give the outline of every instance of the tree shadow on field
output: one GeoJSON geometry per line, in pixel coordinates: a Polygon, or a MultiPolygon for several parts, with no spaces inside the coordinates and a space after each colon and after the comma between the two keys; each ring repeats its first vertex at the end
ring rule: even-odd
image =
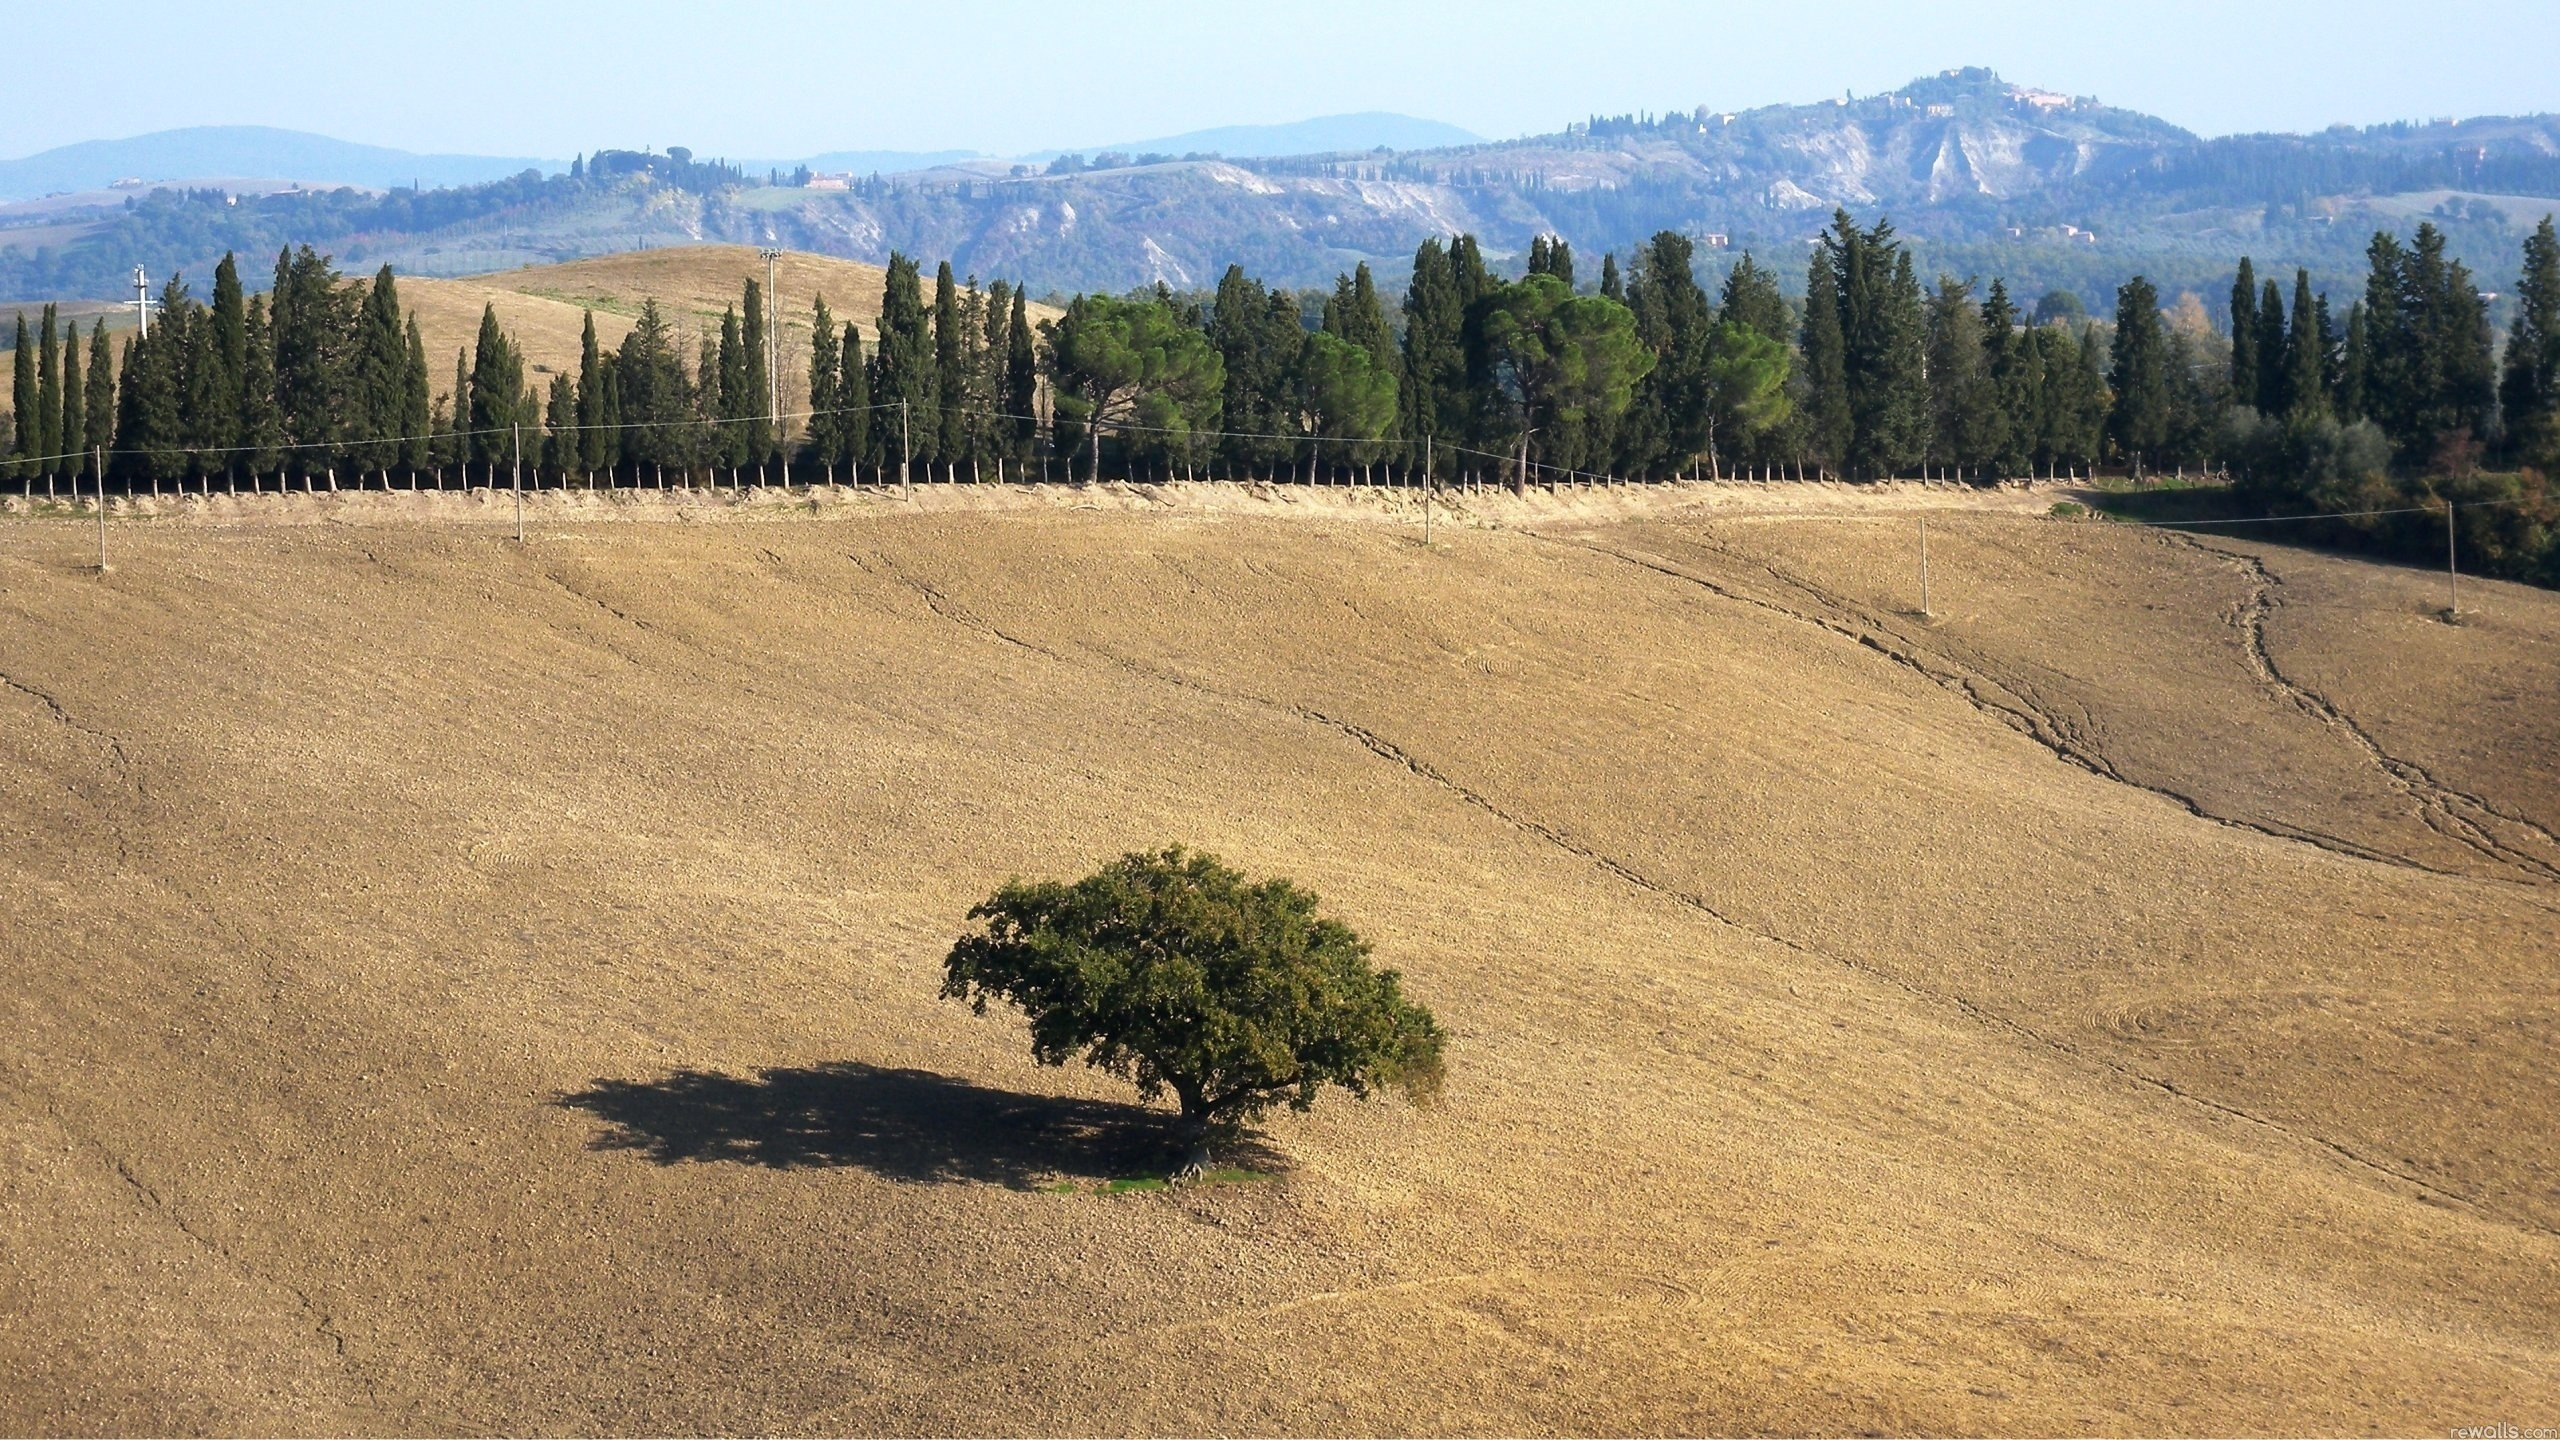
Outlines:
{"type": "MultiPolygon", "coordinates": [[[[765,1069],[749,1077],[687,1069],[650,1081],[600,1079],[554,1103],[593,1114],[609,1127],[591,1143],[596,1150],[638,1150],[657,1163],[728,1162],[782,1169],[852,1166],[902,1182],[996,1183],[1021,1188],[1055,1176],[1102,1180],[1168,1164],[1181,1153],[1170,1113],[1135,1104],[1016,1093],[926,1071],[840,1061],[815,1066],[765,1069]]],[[[1249,1142],[1234,1148],[1240,1164],[1273,1160],[1249,1142]]]]}

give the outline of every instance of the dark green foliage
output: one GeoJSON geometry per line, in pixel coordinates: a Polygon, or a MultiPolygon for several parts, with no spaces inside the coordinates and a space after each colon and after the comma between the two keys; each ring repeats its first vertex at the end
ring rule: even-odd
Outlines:
{"type": "Polygon", "coordinates": [[[1039,393],[1038,352],[1028,320],[1025,297],[1018,288],[1012,293],[1007,323],[1001,408],[1009,418],[1011,428],[1010,453],[1027,465],[1032,454],[1037,425],[1036,413],[1039,393]]]}
{"type": "Polygon", "coordinates": [[[577,402],[574,383],[567,374],[553,375],[550,383],[544,417],[544,432],[540,464],[564,478],[578,468],[580,455],[576,414],[577,402]]]}
{"type": "Polygon", "coordinates": [[[991,999],[1017,1005],[1028,1017],[1034,1058],[1051,1066],[1075,1058],[1134,1083],[1146,1099],[1172,1092],[1194,1144],[1225,1138],[1278,1104],[1305,1111],[1327,1084],[1363,1097],[1392,1088],[1422,1102],[1436,1093],[1443,1074],[1445,1038],[1428,1010],[1403,998],[1398,972],[1371,968],[1367,943],[1340,922],[1319,916],[1317,897],[1281,879],[1253,882],[1209,855],[1174,849],[1129,855],[1075,884],[1011,881],[968,913],[974,927],[950,951],[941,993],[984,1013],[991,999]]]}
{"type": "Polygon", "coordinates": [[[399,415],[396,430],[399,437],[396,462],[413,472],[428,463],[432,417],[428,363],[421,331],[414,313],[405,320],[399,415]]]}
{"type": "Polygon", "coordinates": [[[2325,307],[2312,296],[2308,271],[2298,270],[2285,358],[2282,387],[2283,413],[2286,418],[2330,413],[2328,362],[2331,341],[2327,331],[2325,307]]]}
{"type": "Polygon", "coordinates": [[[1225,381],[1223,362],[1206,335],[1160,295],[1142,300],[1080,295],[1050,329],[1048,355],[1062,437],[1085,446],[1090,474],[1098,464],[1103,433],[1116,432],[1130,455],[1169,460],[1186,452],[1198,432],[1218,427],[1225,381]]]}
{"type": "Polygon", "coordinates": [[[2115,400],[2107,421],[2108,439],[2138,474],[2147,457],[2156,457],[2168,447],[2175,425],[2168,342],[2158,309],[2158,295],[2151,283],[2138,275],[2119,289],[2108,384],[2115,400]]]}
{"type": "Polygon", "coordinates": [[[861,336],[856,326],[849,322],[844,326],[840,348],[838,389],[835,401],[838,441],[844,461],[877,464],[876,435],[882,433],[877,422],[883,418],[871,409],[870,370],[864,359],[861,336]]]}
{"type": "Polygon", "coordinates": [[[1234,433],[1221,440],[1220,453],[1231,466],[1249,469],[1277,464],[1289,453],[1290,442],[1282,437],[1295,431],[1298,407],[1295,370],[1306,334],[1286,296],[1277,296],[1232,264],[1221,278],[1206,319],[1208,337],[1222,365],[1222,427],[1234,433]]]}
{"type": "Polygon", "coordinates": [[[116,413],[117,391],[114,354],[102,319],[94,323],[89,342],[88,372],[84,398],[86,407],[83,433],[92,451],[112,444],[116,413]]]}
{"type": "Polygon", "coordinates": [[[36,433],[34,448],[37,455],[45,457],[44,468],[56,474],[67,469],[61,458],[65,453],[61,432],[62,368],[58,308],[52,304],[44,305],[38,331],[37,382],[33,406],[27,414],[36,433]]]}
{"type": "Polygon", "coordinates": [[[2508,337],[2500,393],[2508,452],[2518,463],[2534,466],[2548,473],[2560,467],[2560,240],[2551,217],[2546,215],[2525,243],[2515,318],[2508,337]]]}
{"type": "Polygon", "coordinates": [[[2251,259],[2245,256],[2240,259],[2230,297],[2230,324],[2231,342],[2230,391],[2240,404],[2255,406],[2260,392],[2260,358],[2258,344],[2258,308],[2257,284],[2251,259]]]}
{"type": "Polygon", "coordinates": [[[932,313],[933,326],[934,406],[917,419],[936,434],[931,457],[951,463],[965,457],[967,450],[970,402],[969,327],[965,324],[951,265],[946,261],[938,265],[932,313]]]}
{"type": "Polygon", "coordinates": [[[2283,297],[2274,278],[2266,278],[2263,283],[2255,314],[2257,327],[2255,341],[2258,364],[2257,408],[2265,415],[2281,416],[2287,403],[2286,385],[2288,378],[2285,363],[2289,336],[2283,297]]]}
{"type": "Polygon", "coordinates": [[[1713,460],[1720,441],[1728,448],[1739,438],[1731,432],[1718,436],[1711,411],[1713,382],[1710,341],[1715,322],[1707,296],[1694,277],[1692,242],[1685,236],[1667,230],[1654,236],[1637,255],[1634,281],[1626,291],[1638,338],[1654,361],[1636,393],[1621,433],[1621,453],[1631,468],[1650,469],[1659,464],[1679,472],[1701,454],[1713,460]]]}
{"type": "Polygon", "coordinates": [[[40,425],[35,420],[38,387],[37,360],[32,334],[24,313],[16,315],[13,351],[11,409],[14,426],[14,472],[22,476],[34,474],[36,457],[43,453],[39,448],[40,425]]]}
{"type": "MultiPolygon", "coordinates": [[[[1598,296],[1577,296],[1552,268],[1496,290],[1483,298],[1482,342],[1497,404],[1510,420],[1513,434],[1565,431],[1589,419],[1613,417],[1623,412],[1655,361],[1637,337],[1634,315],[1624,306],[1598,296]]],[[[1551,447],[1531,441],[1532,454],[1552,453],[1551,447]]]]}
{"type": "Polygon", "coordinates": [[[641,316],[616,352],[613,365],[622,462],[652,473],[658,467],[681,470],[693,463],[690,449],[692,396],[682,362],[673,349],[673,335],[653,299],[643,301],[641,316]]]}
{"type": "Polygon", "coordinates": [[[725,310],[712,359],[703,367],[702,382],[710,394],[712,418],[720,423],[710,429],[708,459],[721,466],[738,466],[748,459],[747,434],[742,423],[750,397],[737,313],[734,308],[725,310]]]}
{"type": "Polygon", "coordinates": [[[1845,468],[1855,430],[1847,373],[1846,343],[1841,326],[1837,267],[1829,248],[1817,246],[1808,265],[1807,298],[1800,338],[1802,388],[1799,403],[1807,449],[1818,463],[1845,468]]]}
{"type": "Polygon", "coordinates": [[[351,417],[352,368],[348,362],[353,343],[358,297],[343,286],[327,258],[306,245],[295,251],[280,252],[269,300],[269,319],[273,340],[276,396],[285,436],[297,450],[290,455],[291,463],[304,470],[325,462],[327,451],[346,435],[351,417]]]}
{"type": "Polygon", "coordinates": [[[743,384],[737,407],[740,437],[733,448],[744,464],[764,464],[778,455],[767,334],[767,306],[760,282],[751,278],[745,282],[741,311],[740,362],[743,384]]]}
{"type": "Polygon", "coordinates": [[[618,438],[607,426],[606,410],[611,392],[605,372],[606,363],[596,335],[593,311],[584,312],[577,389],[577,419],[580,442],[580,467],[589,472],[606,466],[618,457],[618,438]]]}
{"type": "Polygon", "coordinates": [[[399,437],[408,418],[410,347],[391,266],[382,265],[365,296],[355,338],[350,425],[355,440],[363,441],[349,451],[360,468],[386,470],[400,461],[399,437]]]}
{"type": "Polygon", "coordinates": [[[57,452],[69,456],[59,467],[66,474],[77,475],[88,471],[90,442],[87,437],[84,368],[80,334],[75,320],[66,324],[61,362],[61,398],[54,428],[57,439],[57,452]]]}
{"type": "MultiPolygon", "coordinates": [[[[274,471],[285,458],[283,418],[278,403],[272,327],[265,295],[250,299],[244,319],[243,367],[241,385],[242,401],[236,443],[243,448],[232,458],[231,471],[254,476],[274,471]]],[[[421,350],[419,385],[424,386],[424,358],[421,350]]]]}
{"type": "Polygon", "coordinates": [[[2361,301],[2351,304],[2339,349],[2339,361],[2333,391],[2334,410],[2340,419],[2350,423],[2367,417],[2367,394],[2370,358],[2370,342],[2361,301]]]}
{"type": "Polygon", "coordinates": [[[836,407],[840,382],[838,370],[842,351],[840,338],[823,295],[814,301],[811,356],[808,379],[810,416],[807,429],[806,458],[814,464],[830,468],[842,463],[845,455],[841,437],[841,418],[831,413],[836,407]]]}
{"type": "Polygon", "coordinates": [[[2368,409],[2406,464],[2425,464],[2449,441],[2457,444],[2486,435],[2496,384],[2485,312],[2468,268],[2446,256],[2444,236],[2430,224],[2422,224],[2408,248],[2387,234],[2377,234],[2367,252],[2371,268],[2365,295],[2368,409]]]}
{"type": "MultiPolygon", "coordinates": [[[[1366,442],[1381,439],[1391,431],[1396,417],[1397,389],[1394,375],[1381,367],[1370,350],[1329,331],[1306,335],[1298,367],[1306,421],[1313,434],[1331,441],[1366,442]]],[[[1354,465],[1373,462],[1379,453],[1373,445],[1355,443],[1346,454],[1334,452],[1354,465]]]]}
{"type": "Polygon", "coordinates": [[[1930,429],[1925,364],[1926,325],[1922,301],[1909,254],[1884,220],[1863,231],[1841,210],[1820,243],[1833,282],[1849,428],[1843,463],[1851,473],[1872,477],[1894,474],[1924,458],[1930,429]]]}
{"type": "MultiPolygon", "coordinates": [[[[875,402],[888,408],[904,405],[915,458],[932,459],[939,397],[934,382],[934,342],[923,301],[917,264],[912,258],[892,252],[885,282],[869,385],[875,402]]],[[[901,463],[900,416],[884,412],[884,459],[893,464],[901,463]]]]}
{"type": "Polygon", "coordinates": [[[1402,351],[1404,431],[1408,436],[1433,436],[1447,442],[1468,436],[1470,415],[1465,338],[1467,299],[1462,296],[1454,262],[1435,237],[1418,247],[1403,308],[1406,322],[1402,351]]]}
{"type": "Polygon", "coordinates": [[[1991,464],[2007,446],[2007,419],[1998,401],[1982,312],[1973,299],[1970,283],[1942,276],[1927,305],[1927,363],[1932,435],[1929,457],[1936,466],[1970,470],[1991,464]]]}
{"type": "Polygon", "coordinates": [[[512,459],[517,453],[517,427],[535,422],[536,417],[524,412],[525,369],[521,353],[499,327],[492,304],[485,306],[473,352],[473,363],[469,378],[464,427],[469,431],[467,451],[471,459],[488,465],[512,459]]]}

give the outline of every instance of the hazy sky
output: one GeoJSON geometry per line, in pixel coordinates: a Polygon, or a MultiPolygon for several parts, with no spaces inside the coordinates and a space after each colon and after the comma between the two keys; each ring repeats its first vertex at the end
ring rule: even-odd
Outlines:
{"type": "Polygon", "coordinates": [[[579,3],[390,0],[362,6],[293,0],[5,0],[0,26],[23,97],[0,117],[0,157],[75,141],[214,122],[271,124],[415,150],[553,156],[606,147],[689,145],[699,153],[774,158],[838,149],[974,149],[1003,153],[1134,140],[1199,128],[1378,108],[1443,119],[1495,138],[1547,130],[1594,112],[1754,105],[1881,90],[1947,67],[1985,63],[2012,79],[2146,110],[2206,134],[2560,108],[2560,4],[2552,0],[1949,0],[1651,0],[1483,0],[1439,5],[1383,0],[1104,0],[876,5],[805,0],[579,3]]]}

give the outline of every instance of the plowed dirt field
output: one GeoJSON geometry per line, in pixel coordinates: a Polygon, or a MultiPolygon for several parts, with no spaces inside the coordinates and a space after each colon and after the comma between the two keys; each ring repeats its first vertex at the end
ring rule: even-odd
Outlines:
{"type": "Polygon", "coordinates": [[[2442,576],[2239,540],[2046,518],[2047,494],[1728,486],[1474,501],[1423,545],[1410,499],[1350,492],[919,487],[914,497],[539,496],[522,546],[504,495],[217,497],[115,518],[102,575],[89,522],[11,507],[0,520],[0,1421],[7,1432],[2406,1432],[2560,1421],[2560,594],[2479,583],[2445,625],[2442,576]],[[1333,1097],[1267,1124],[1243,1161],[1269,1178],[1106,1195],[1155,1154],[1157,1120],[1102,1076],[1033,1066],[1020,1025],[936,999],[940,961],[968,906],[1009,875],[1077,875],[1119,852],[1178,840],[1316,888],[1452,1031],[1448,1092],[1434,1109],[1333,1097]],[[1918,614],[1917,528],[1927,516],[1932,615],[1918,614]]]}

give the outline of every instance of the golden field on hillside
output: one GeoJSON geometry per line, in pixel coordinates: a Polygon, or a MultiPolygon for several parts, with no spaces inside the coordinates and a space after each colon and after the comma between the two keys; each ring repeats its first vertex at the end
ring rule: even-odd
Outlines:
{"type": "MultiPolygon", "coordinates": [[[[455,354],[474,344],[484,307],[494,305],[501,326],[521,345],[533,374],[577,373],[585,314],[592,309],[601,346],[617,346],[639,316],[644,300],[654,298],[682,337],[678,349],[690,365],[703,335],[716,337],[724,310],[739,305],[746,280],[764,281],[765,265],[754,246],[707,245],[626,252],[584,260],[456,279],[398,276],[401,301],[417,313],[436,395],[450,393],[455,354]]],[[[858,324],[867,348],[874,342],[886,271],[877,265],[789,251],[775,262],[774,281],[780,294],[785,409],[799,408],[804,402],[814,298],[824,296],[837,325],[858,324]]],[[[1052,306],[1031,305],[1032,323],[1059,314],[1052,306]]],[[[929,266],[923,277],[928,305],[934,278],[929,266]]]]}
{"type": "Polygon", "coordinates": [[[1357,492],[919,487],[913,496],[539,495],[522,547],[503,495],[216,497],[114,522],[104,575],[86,523],[0,512],[0,1005],[0,1428],[21,1432],[2415,1432],[2560,1420],[2560,595],[2481,583],[2447,626],[2439,576],[2276,547],[2041,517],[2048,495],[1703,486],[1482,501],[1423,546],[1406,502],[1357,492]],[[1009,875],[1078,875],[1120,851],[1179,840],[1311,885],[1452,1030],[1448,1092],[1432,1110],[1332,1096],[1263,1127],[1255,1181],[1097,1194],[1148,1162],[1152,1117],[1100,1076],[1031,1065],[1021,1025],[936,1000],[941,959],[968,906],[1009,875]],[[1927,506],[1935,615],[1917,615],[1914,512],[1927,506]]]}

